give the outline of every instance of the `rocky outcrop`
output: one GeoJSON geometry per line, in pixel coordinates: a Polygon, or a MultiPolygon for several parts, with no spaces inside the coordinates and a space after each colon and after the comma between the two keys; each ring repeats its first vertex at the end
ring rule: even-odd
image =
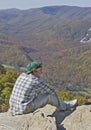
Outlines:
{"type": "Polygon", "coordinates": [[[22,115],[12,116],[11,115],[9,112],[3,113],[0,114],[0,130],[57,130],[55,118],[53,117],[47,116],[51,114],[52,114],[53,110],[54,112],[56,108],[48,105],[49,106],[46,106],[43,108],[37,110],[33,113],[26,114],[22,115]]]}
{"type": "Polygon", "coordinates": [[[91,27],[90,27],[87,32],[87,33],[84,38],[83,38],[79,41],[82,43],[86,43],[91,42],[91,27]]]}
{"type": "Polygon", "coordinates": [[[75,111],[67,117],[65,119],[61,124],[61,130],[91,130],[91,105],[85,105],[87,106],[84,105],[79,107],[75,110],[77,111],[75,111]]]}
{"type": "Polygon", "coordinates": [[[91,106],[89,105],[85,106],[85,105],[79,107],[74,111],[72,111],[58,112],[55,107],[54,107],[50,105],[47,105],[43,108],[41,108],[32,113],[22,115],[12,116],[11,115],[9,112],[3,113],[0,114],[0,130],[91,130],[91,114],[90,109],[91,111],[91,106]]]}

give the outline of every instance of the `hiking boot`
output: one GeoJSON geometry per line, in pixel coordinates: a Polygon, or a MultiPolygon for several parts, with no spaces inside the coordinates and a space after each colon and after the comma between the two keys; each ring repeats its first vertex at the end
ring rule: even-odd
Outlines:
{"type": "Polygon", "coordinates": [[[66,109],[68,109],[76,107],[78,103],[77,99],[67,102],[65,102],[66,104],[66,109]]]}
{"type": "Polygon", "coordinates": [[[70,110],[72,110],[73,107],[74,109],[77,105],[77,99],[74,100],[66,102],[68,101],[66,101],[60,100],[60,108],[59,106],[58,111],[65,111],[69,109],[70,110]]]}

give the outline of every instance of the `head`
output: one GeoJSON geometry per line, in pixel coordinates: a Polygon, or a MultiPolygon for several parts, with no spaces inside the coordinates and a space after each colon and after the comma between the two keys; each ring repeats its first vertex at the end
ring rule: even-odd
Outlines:
{"type": "Polygon", "coordinates": [[[31,74],[30,73],[38,77],[40,77],[42,70],[42,63],[41,63],[34,61],[32,62],[31,62],[27,65],[26,72],[27,74],[31,74]]]}

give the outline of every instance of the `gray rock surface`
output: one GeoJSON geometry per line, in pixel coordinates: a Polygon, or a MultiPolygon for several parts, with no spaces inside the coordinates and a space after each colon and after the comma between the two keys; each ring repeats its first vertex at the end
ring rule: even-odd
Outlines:
{"type": "Polygon", "coordinates": [[[79,107],[78,106],[76,110],[72,111],[58,112],[55,107],[54,107],[50,105],[47,105],[43,108],[41,108],[37,110],[33,113],[31,113],[23,115],[11,116],[12,115],[8,112],[4,113],[0,113],[0,130],[91,130],[91,114],[90,109],[91,111],[91,105],[89,105],[85,106],[85,105],[79,107]]]}
{"type": "Polygon", "coordinates": [[[3,113],[0,114],[0,130],[57,130],[55,118],[53,117],[48,116],[48,117],[46,116],[52,114],[53,110],[54,112],[56,108],[48,105],[43,108],[39,109],[33,113],[26,114],[22,115],[12,116],[11,115],[9,112],[3,113]]]}
{"type": "Polygon", "coordinates": [[[61,124],[61,130],[91,130],[91,105],[82,105],[84,106],[77,107],[76,111],[75,111],[65,118],[63,122],[61,124]]]}

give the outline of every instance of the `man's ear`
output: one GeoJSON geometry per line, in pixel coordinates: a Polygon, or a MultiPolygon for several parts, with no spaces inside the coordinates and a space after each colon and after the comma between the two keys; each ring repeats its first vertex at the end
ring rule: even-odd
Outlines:
{"type": "Polygon", "coordinates": [[[31,71],[33,72],[31,73],[34,73],[38,71],[35,69],[31,71]]]}

